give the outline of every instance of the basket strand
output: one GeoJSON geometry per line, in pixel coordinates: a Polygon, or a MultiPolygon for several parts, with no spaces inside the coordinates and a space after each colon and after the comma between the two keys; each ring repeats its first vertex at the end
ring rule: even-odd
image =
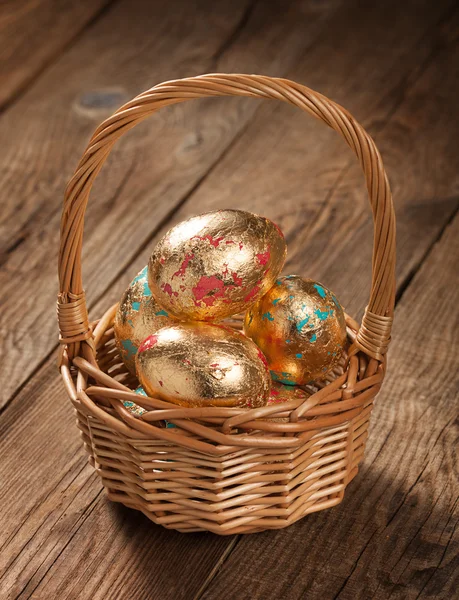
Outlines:
{"type": "Polygon", "coordinates": [[[66,294],[59,294],[57,304],[57,311],[60,333],[60,343],[65,345],[82,341],[87,340],[92,336],[92,330],[90,326],[85,299],[84,291],[78,294],[73,294],[69,292],[66,294]]]}
{"type": "Polygon", "coordinates": [[[367,307],[354,343],[355,347],[361,350],[376,360],[381,361],[386,353],[391,339],[391,330],[393,321],[393,317],[377,315],[369,311],[367,307]]]}

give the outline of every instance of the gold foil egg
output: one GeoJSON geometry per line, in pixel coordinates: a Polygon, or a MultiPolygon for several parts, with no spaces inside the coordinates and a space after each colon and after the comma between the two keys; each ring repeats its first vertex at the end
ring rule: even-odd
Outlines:
{"type": "Polygon", "coordinates": [[[293,275],[278,279],[266,295],[247,311],[244,324],[244,331],[261,349],[267,359],[273,379],[287,385],[303,385],[317,379],[321,379],[339,362],[346,339],[346,327],[343,309],[334,295],[320,283],[293,275]]]}
{"type": "MultiPolygon", "coordinates": [[[[295,386],[287,385],[277,382],[273,382],[271,387],[270,394],[268,399],[267,406],[280,405],[288,401],[301,399],[304,402],[311,394],[299,387],[295,386]]],[[[288,417],[271,417],[266,419],[275,422],[290,422],[288,417]]],[[[282,410],[281,405],[278,409],[282,410]]]]}
{"type": "Polygon", "coordinates": [[[149,396],[161,398],[182,406],[193,407],[215,406],[226,407],[242,406],[257,407],[265,405],[269,395],[271,379],[265,358],[258,347],[243,334],[223,325],[196,323],[183,323],[163,328],[146,339],[139,348],[136,359],[136,368],[139,381],[149,396]]]}
{"type": "Polygon", "coordinates": [[[272,384],[268,400],[267,405],[271,406],[272,405],[281,404],[292,400],[296,400],[301,399],[305,400],[311,395],[301,388],[296,386],[287,385],[274,381],[272,384]]]}
{"type": "MultiPolygon", "coordinates": [[[[124,407],[128,409],[133,416],[139,417],[143,415],[146,411],[145,409],[133,402],[127,400],[123,402],[124,407]]],[[[146,396],[144,389],[140,386],[135,389],[135,393],[144,396],[146,396]]]]}
{"type": "Polygon", "coordinates": [[[158,304],[151,294],[147,278],[147,267],[145,267],[134,279],[124,293],[119,304],[114,321],[114,331],[116,344],[124,363],[130,372],[135,374],[135,356],[138,348],[144,339],[162,327],[176,321],[158,304]]]}
{"type": "Polygon", "coordinates": [[[274,283],[284,264],[286,256],[286,245],[284,237],[278,226],[268,219],[242,210],[220,210],[190,218],[170,229],[159,242],[150,259],[148,267],[148,280],[152,293],[160,304],[169,312],[180,319],[206,321],[220,320],[243,311],[260,298],[274,283]]]}

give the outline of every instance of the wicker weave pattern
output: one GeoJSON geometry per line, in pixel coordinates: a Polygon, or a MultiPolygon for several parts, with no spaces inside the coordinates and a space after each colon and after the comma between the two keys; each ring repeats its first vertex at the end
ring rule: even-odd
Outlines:
{"type": "MultiPolygon", "coordinates": [[[[61,225],[58,310],[61,346],[60,367],[66,388],[77,412],[78,423],[91,461],[100,475],[110,498],[142,511],[153,521],[181,531],[209,530],[222,534],[245,533],[287,526],[308,513],[336,505],[342,500],[346,485],[354,477],[363,455],[372,403],[382,383],[394,307],[395,219],[388,182],[375,143],[345,110],[323,96],[291,81],[258,76],[217,74],[162,83],[126,104],[96,130],[67,188],[61,225]],[[232,95],[279,99],[298,106],[339,132],[356,154],[364,172],[374,217],[373,277],[370,298],[361,326],[347,316],[350,351],[327,381],[319,382],[308,399],[253,410],[221,408],[186,409],[158,399],[140,397],[132,392],[135,383],[124,368],[114,345],[112,327],[116,306],[107,311],[98,324],[89,324],[81,276],[81,254],[84,214],[91,186],[118,137],[161,107],[199,97],[232,95]],[[134,416],[122,405],[124,400],[134,401],[148,411],[140,418],[134,416]]],[[[233,326],[241,328],[241,319],[234,319],[233,326]]]]}

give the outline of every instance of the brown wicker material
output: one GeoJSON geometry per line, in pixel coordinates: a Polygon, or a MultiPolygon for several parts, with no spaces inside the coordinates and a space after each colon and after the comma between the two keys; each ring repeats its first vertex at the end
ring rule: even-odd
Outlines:
{"type": "MultiPolygon", "coordinates": [[[[355,477],[363,455],[372,403],[382,383],[393,315],[395,284],[395,220],[390,190],[379,152],[371,138],[347,111],[318,93],[291,81],[260,76],[215,74],[162,83],[133,99],[97,128],[67,188],[61,224],[58,311],[61,344],[60,369],[76,413],[86,450],[111,499],[140,510],[156,523],[182,531],[208,530],[221,534],[248,533],[285,527],[307,514],[341,503],[346,485],[355,477]],[[112,327],[116,306],[109,309],[95,325],[88,320],[81,273],[81,256],[84,214],[91,187],[117,138],[162,107],[199,97],[231,95],[278,99],[299,107],[339,132],[356,154],[364,172],[374,219],[373,271],[370,298],[361,326],[347,316],[349,351],[326,381],[319,382],[309,398],[257,409],[229,408],[182,408],[162,400],[140,396],[132,391],[136,384],[122,364],[114,343],[112,327]],[[128,399],[148,410],[140,417],[132,415],[122,404],[128,399]]],[[[235,318],[233,326],[241,328],[241,318],[235,318]]]]}

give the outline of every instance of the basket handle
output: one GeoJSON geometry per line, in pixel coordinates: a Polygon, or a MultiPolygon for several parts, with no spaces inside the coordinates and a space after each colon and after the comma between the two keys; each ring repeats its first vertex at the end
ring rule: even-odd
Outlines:
{"type": "Polygon", "coordinates": [[[290,80],[255,75],[235,74],[209,74],[162,83],[141,94],[120,108],[96,129],[66,189],[61,223],[58,271],[60,288],[57,305],[61,344],[66,345],[69,359],[79,354],[81,341],[92,343],[92,331],[89,321],[82,282],[81,259],[85,210],[92,185],[116,141],[125,133],[162,107],[201,97],[236,96],[275,99],[295,105],[340,133],[358,158],[364,172],[374,221],[374,242],[372,264],[372,280],[370,298],[351,353],[361,350],[376,360],[382,360],[389,344],[395,298],[395,217],[390,189],[380,155],[372,139],[345,109],[324,96],[290,80]]]}

